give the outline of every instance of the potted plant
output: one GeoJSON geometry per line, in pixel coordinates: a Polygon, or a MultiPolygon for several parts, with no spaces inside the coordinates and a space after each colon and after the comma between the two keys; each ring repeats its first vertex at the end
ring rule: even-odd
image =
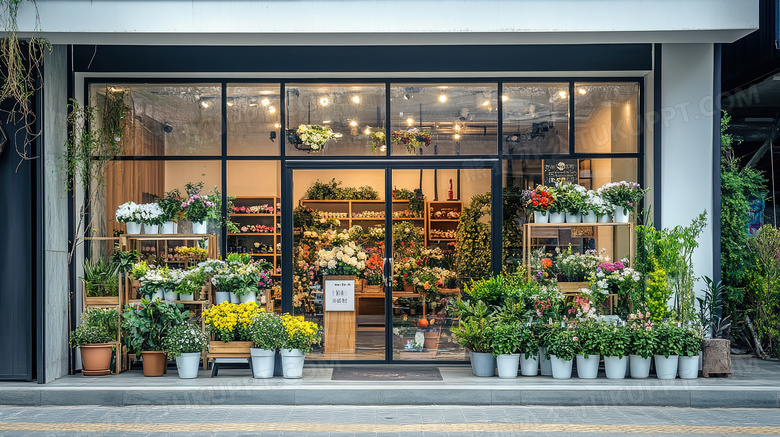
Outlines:
{"type": "Polygon", "coordinates": [[[684,331],[674,323],[668,322],[657,326],[655,329],[656,338],[654,354],[654,358],[657,377],[660,379],[675,379],[677,375],[679,356],[682,352],[684,331]]]}
{"type": "Polygon", "coordinates": [[[196,194],[189,197],[187,201],[181,203],[181,207],[184,212],[184,217],[188,220],[192,222],[192,234],[208,234],[208,221],[209,217],[215,214],[215,207],[214,203],[210,201],[208,197],[196,194]]]}
{"type": "Polygon", "coordinates": [[[112,262],[101,257],[94,261],[88,259],[84,261],[83,268],[84,276],[81,278],[83,282],[86,300],[85,304],[92,305],[110,305],[119,303],[119,286],[118,267],[112,262]]]}
{"type": "Polygon", "coordinates": [[[133,350],[136,355],[140,354],[143,361],[144,376],[160,376],[164,373],[167,362],[166,355],[162,348],[162,340],[171,328],[184,322],[189,317],[189,311],[183,309],[183,305],[164,302],[159,300],[149,301],[143,298],[139,304],[125,306],[122,318],[122,328],[126,332],[129,347],[133,350]]]}
{"type": "Polygon", "coordinates": [[[650,312],[645,313],[639,312],[628,316],[630,325],[628,329],[629,341],[629,360],[632,378],[641,379],[647,378],[649,374],[652,357],[655,349],[655,336],[654,325],[650,318],[650,312]]]}
{"type": "Polygon", "coordinates": [[[183,278],[183,271],[179,269],[168,269],[166,273],[167,277],[166,276],[167,281],[163,285],[164,300],[172,302],[179,300],[179,296],[177,290],[178,287],[183,278]]]}
{"type": "Polygon", "coordinates": [[[163,222],[162,227],[162,234],[178,234],[177,223],[182,213],[182,204],[183,200],[181,193],[177,188],[173,190],[165,193],[164,197],[159,198],[157,202],[163,212],[162,218],[163,222]]]}
{"type": "MultiPolygon", "coordinates": [[[[552,376],[552,369],[547,349],[547,345],[550,335],[552,332],[552,326],[539,323],[534,325],[530,328],[538,340],[539,349],[538,350],[538,359],[541,376],[552,376]]],[[[543,303],[537,303],[537,308],[541,305],[547,305],[543,303]]]]}
{"type": "Polygon", "coordinates": [[[201,270],[202,269],[196,267],[178,273],[178,277],[177,284],[174,291],[178,296],[179,300],[184,301],[193,301],[202,289],[205,279],[201,270]]]}
{"type": "Polygon", "coordinates": [[[221,275],[222,272],[227,269],[227,264],[221,260],[209,259],[198,264],[198,267],[204,276],[210,280],[212,285],[216,288],[215,297],[215,304],[218,305],[226,302],[230,302],[229,289],[230,291],[230,282],[229,277],[221,275]]]}
{"type": "Polygon", "coordinates": [[[530,192],[529,200],[527,202],[526,206],[529,211],[533,211],[534,221],[536,223],[549,223],[550,216],[548,212],[555,200],[549,188],[540,185],[530,192]]]}
{"type": "Polygon", "coordinates": [[[576,332],[578,344],[577,365],[577,376],[581,379],[595,379],[598,374],[600,359],[600,344],[602,340],[602,326],[591,319],[578,323],[576,332]]]}
{"type": "Polygon", "coordinates": [[[141,233],[142,218],[139,213],[139,205],[131,201],[118,206],[115,215],[117,222],[125,223],[126,225],[127,234],[134,235],[142,234],[141,233]]]}
{"type": "Polygon", "coordinates": [[[318,125],[305,125],[301,124],[296,130],[287,130],[287,141],[299,150],[317,153],[321,151],[327,141],[332,140],[337,141],[342,136],[333,132],[330,127],[318,125]]]}
{"type": "Polygon", "coordinates": [[[228,302],[224,302],[218,305],[212,306],[204,310],[203,319],[208,331],[213,337],[209,346],[210,353],[237,353],[249,355],[253,346],[250,329],[255,320],[261,312],[260,308],[254,303],[235,304],[228,302]]]}
{"type": "Polygon", "coordinates": [[[627,358],[629,339],[628,333],[625,327],[621,326],[610,325],[605,328],[601,334],[600,346],[600,352],[604,359],[606,375],[608,379],[624,379],[626,375],[628,359],[627,358]]]}
{"type": "Polygon", "coordinates": [[[320,328],[316,323],[306,321],[301,317],[295,317],[289,314],[284,314],[281,317],[285,332],[284,340],[281,349],[281,354],[284,378],[293,379],[297,379],[302,378],[302,372],[306,354],[310,352],[313,345],[319,343],[321,339],[320,328]]]}
{"type": "Polygon", "coordinates": [[[199,365],[202,352],[208,349],[208,340],[205,333],[197,326],[189,322],[185,322],[174,326],[168,331],[162,341],[162,349],[167,355],[169,359],[175,359],[178,371],[179,378],[184,379],[196,378],[198,374],[199,365]]]}
{"type": "Polygon", "coordinates": [[[142,297],[148,300],[165,300],[165,292],[169,287],[169,282],[171,281],[170,270],[167,266],[163,267],[150,266],[146,265],[146,272],[139,279],[140,287],[139,291],[142,297]]]}
{"type": "Polygon", "coordinates": [[[533,330],[527,325],[519,325],[519,345],[518,352],[520,355],[520,362],[521,372],[523,376],[537,376],[539,369],[539,363],[538,359],[539,351],[539,341],[533,330]]]}
{"type": "Polygon", "coordinates": [[[139,261],[141,262],[134,263],[129,277],[131,280],[131,287],[137,291],[138,291],[139,296],[143,296],[140,291],[141,283],[141,279],[143,279],[149,269],[146,261],[139,261]]]}
{"type": "Polygon", "coordinates": [[[678,374],[681,379],[695,379],[698,377],[700,353],[702,349],[702,342],[701,327],[693,327],[683,330],[681,341],[681,352],[678,361],[678,374]]]}
{"type": "Polygon", "coordinates": [[[520,355],[518,352],[521,346],[521,332],[522,328],[518,322],[510,322],[502,320],[494,328],[492,339],[492,344],[493,354],[496,358],[499,378],[516,378],[518,373],[520,355]]]}
{"type": "Polygon", "coordinates": [[[116,339],[102,327],[93,325],[88,323],[84,323],[70,333],[69,342],[71,347],[80,349],[82,361],[82,375],[87,376],[101,376],[108,375],[110,371],[113,345],[110,342],[116,339]]]}
{"type": "Polygon", "coordinates": [[[730,316],[723,317],[722,298],[724,286],[720,281],[716,282],[708,277],[703,277],[706,285],[703,297],[697,298],[700,308],[700,319],[706,334],[710,334],[711,338],[704,338],[702,348],[702,373],[706,378],[711,374],[722,374],[731,375],[730,341],[729,336],[731,325],[731,320],[730,316]]]}
{"type": "Polygon", "coordinates": [[[585,209],[585,197],[587,189],[580,185],[562,181],[557,184],[556,191],[556,198],[565,213],[565,218],[567,223],[578,223],[582,222],[582,214],[585,209]]]}
{"type": "Polygon", "coordinates": [[[547,353],[550,358],[553,378],[558,379],[568,379],[571,377],[573,361],[578,351],[577,337],[575,332],[566,328],[553,328],[547,340],[547,353]]]}
{"type": "Polygon", "coordinates": [[[620,182],[610,182],[605,184],[597,190],[598,195],[602,196],[605,200],[615,206],[614,215],[616,223],[628,223],[630,219],[630,214],[636,207],[648,191],[647,189],[642,189],[638,183],[622,181],[620,182]]]}
{"type": "Polygon", "coordinates": [[[165,220],[164,221],[163,211],[157,203],[150,203],[138,205],[138,212],[141,216],[144,227],[144,234],[159,234],[159,226],[163,224],[165,220]]]}
{"type": "Polygon", "coordinates": [[[252,362],[253,378],[271,378],[274,374],[276,351],[284,346],[286,332],[281,317],[273,313],[260,312],[250,328],[250,337],[254,346],[250,351],[252,362]]]}
{"type": "Polygon", "coordinates": [[[583,223],[609,223],[612,221],[612,217],[615,207],[601,196],[591,189],[586,194],[584,199],[585,205],[585,210],[583,214],[583,223]]]}
{"type": "MultiPolygon", "coordinates": [[[[495,324],[493,319],[481,313],[480,315],[470,316],[460,322],[459,326],[451,329],[452,333],[459,345],[469,350],[470,359],[473,375],[480,377],[491,377],[495,374],[496,366],[496,360],[493,354],[492,343],[494,326],[495,324]]],[[[484,306],[483,302],[480,301],[476,304],[484,306]]]]}

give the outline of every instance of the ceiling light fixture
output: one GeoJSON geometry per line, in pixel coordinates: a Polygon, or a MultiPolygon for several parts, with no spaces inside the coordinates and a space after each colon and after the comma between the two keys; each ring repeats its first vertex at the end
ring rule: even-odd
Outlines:
{"type": "Polygon", "coordinates": [[[327,106],[329,103],[329,99],[326,97],[321,97],[319,101],[320,105],[325,106],[327,106]]]}
{"type": "Polygon", "coordinates": [[[461,137],[461,135],[460,134],[457,134],[453,135],[453,137],[455,140],[459,140],[461,137]]]}
{"type": "Polygon", "coordinates": [[[201,106],[204,108],[208,108],[210,105],[207,101],[203,100],[202,102],[201,100],[201,106]]]}
{"type": "Polygon", "coordinates": [[[505,102],[508,100],[508,96],[506,95],[502,95],[502,101],[505,102]]]}
{"type": "Polygon", "coordinates": [[[360,103],[360,97],[356,95],[352,97],[352,99],[353,103],[358,104],[360,103]]]}
{"type": "Polygon", "coordinates": [[[566,99],[567,97],[567,92],[565,91],[561,91],[558,93],[561,99],[566,99]]]}
{"type": "Polygon", "coordinates": [[[366,126],[365,131],[364,129],[364,133],[365,135],[369,135],[371,134],[371,130],[369,126],[366,126]]]}
{"type": "Polygon", "coordinates": [[[281,128],[280,127],[280,125],[278,122],[274,124],[274,128],[277,129],[281,128]]]}
{"type": "Polygon", "coordinates": [[[408,126],[412,126],[414,122],[413,118],[411,117],[410,117],[406,119],[406,121],[408,125],[408,126]]]}
{"type": "Polygon", "coordinates": [[[439,96],[438,99],[441,103],[446,103],[447,101],[447,96],[444,94],[443,94],[439,96]]]}
{"type": "Polygon", "coordinates": [[[579,88],[578,90],[579,94],[583,95],[587,94],[587,90],[584,88],[579,88]]]}
{"type": "Polygon", "coordinates": [[[269,113],[274,114],[276,112],[276,108],[274,106],[270,106],[268,109],[269,113]]]}
{"type": "Polygon", "coordinates": [[[266,98],[264,98],[261,100],[261,104],[264,106],[268,106],[270,104],[270,100],[266,98]]]}
{"type": "Polygon", "coordinates": [[[352,127],[356,127],[358,124],[359,123],[355,120],[353,120],[349,122],[349,125],[352,127]]]}
{"type": "Polygon", "coordinates": [[[483,102],[482,105],[485,106],[489,106],[490,102],[491,101],[487,100],[483,102]]]}
{"type": "Polygon", "coordinates": [[[330,124],[331,122],[331,120],[325,120],[324,119],[323,124],[330,124]]]}

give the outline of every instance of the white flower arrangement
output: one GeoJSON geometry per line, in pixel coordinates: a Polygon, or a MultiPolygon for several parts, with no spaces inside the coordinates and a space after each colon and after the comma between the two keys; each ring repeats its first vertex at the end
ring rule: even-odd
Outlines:
{"type": "Polygon", "coordinates": [[[329,250],[323,249],[319,250],[317,256],[317,262],[321,270],[324,275],[358,275],[364,271],[366,267],[367,254],[362,251],[362,247],[351,241],[335,246],[329,250]]]}
{"type": "Polygon", "coordinates": [[[592,211],[599,217],[605,216],[611,214],[615,210],[615,206],[600,195],[596,191],[589,190],[586,195],[585,200],[586,210],[592,211]]]}
{"type": "Polygon", "coordinates": [[[138,218],[136,221],[149,225],[160,225],[164,223],[164,212],[157,202],[144,204],[138,205],[135,214],[138,218]]]}
{"type": "Polygon", "coordinates": [[[126,222],[132,222],[139,221],[140,216],[136,215],[140,205],[130,201],[119,206],[115,213],[117,222],[125,223],[126,222]]]}
{"type": "Polygon", "coordinates": [[[332,139],[338,139],[341,135],[335,134],[328,126],[310,125],[305,125],[301,124],[295,132],[301,144],[310,150],[316,152],[320,151],[326,142],[332,139]]]}

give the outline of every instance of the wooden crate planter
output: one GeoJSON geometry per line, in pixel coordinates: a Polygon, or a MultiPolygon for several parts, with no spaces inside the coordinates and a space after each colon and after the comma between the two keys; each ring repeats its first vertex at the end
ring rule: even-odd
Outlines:
{"type": "Polygon", "coordinates": [[[249,341],[237,341],[227,342],[212,340],[209,344],[209,352],[208,354],[209,358],[245,358],[250,356],[250,348],[254,347],[253,342],[249,341]]]}
{"type": "Polygon", "coordinates": [[[590,287],[588,282],[559,282],[558,285],[560,290],[562,294],[567,295],[574,295],[578,294],[579,290],[583,288],[589,289],[590,287]]]}
{"type": "Polygon", "coordinates": [[[96,307],[115,306],[119,306],[119,296],[106,296],[102,297],[84,297],[86,307],[96,307]]]}

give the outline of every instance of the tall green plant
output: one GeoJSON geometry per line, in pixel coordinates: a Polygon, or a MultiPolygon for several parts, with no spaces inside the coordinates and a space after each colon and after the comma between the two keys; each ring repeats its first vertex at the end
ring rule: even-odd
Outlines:
{"type": "Polygon", "coordinates": [[[754,237],[749,240],[750,244],[758,270],[757,274],[758,278],[750,287],[750,312],[753,316],[756,333],[764,349],[772,356],[780,356],[780,260],[777,255],[780,251],[780,233],[777,228],[766,224],[760,228],[754,237]]]}
{"type": "Polygon", "coordinates": [[[476,195],[472,198],[468,207],[464,208],[460,217],[457,228],[457,267],[459,275],[475,278],[479,278],[489,275],[491,268],[490,226],[491,202],[491,197],[490,193],[476,195]],[[489,220],[484,220],[485,216],[489,220]]]}

